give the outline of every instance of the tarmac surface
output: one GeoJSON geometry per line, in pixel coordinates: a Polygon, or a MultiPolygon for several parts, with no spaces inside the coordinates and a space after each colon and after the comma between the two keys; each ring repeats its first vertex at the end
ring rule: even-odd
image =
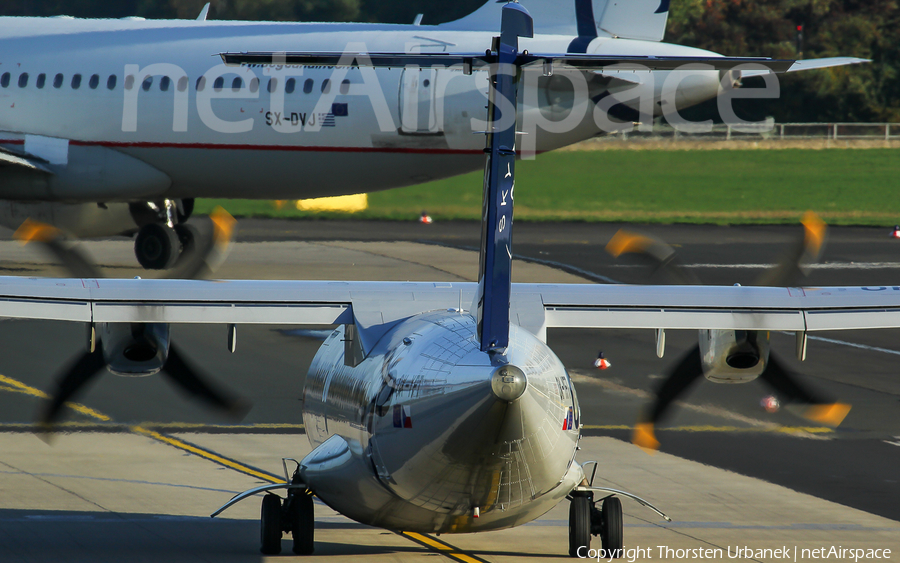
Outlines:
{"type": "MultiPolygon", "coordinates": [[[[84,328],[63,323],[0,321],[5,350],[0,375],[0,561],[258,561],[258,501],[246,501],[212,521],[207,515],[236,493],[282,474],[280,457],[301,457],[309,450],[298,406],[305,371],[325,331],[296,331],[284,326],[239,327],[237,353],[227,353],[225,327],[173,327],[173,340],[212,378],[251,399],[255,408],[238,424],[189,402],[158,377],[131,379],[104,375],[77,400],[93,410],[70,415],[71,426],[48,448],[30,433],[40,394],[84,347],[84,328]]],[[[639,331],[556,330],[549,343],[573,374],[586,426],[579,460],[599,459],[598,482],[643,496],[675,519],[671,524],[626,500],[626,548],[645,547],[638,560],[699,558],[699,552],[659,552],[658,545],[673,549],[732,548],[715,559],[733,559],[735,547],[798,549],[798,561],[817,558],[801,550],[832,547],[900,550],[900,388],[898,331],[840,332],[810,342],[807,362],[793,358],[793,336],[773,334],[773,350],[809,385],[855,406],[838,431],[815,427],[784,409],[771,415],[760,408],[759,400],[770,392],[759,383],[731,386],[700,382],[664,425],[661,454],[650,456],[626,442],[635,419],[663,375],[696,341],[696,332],[670,331],[664,359],[656,359],[654,335],[639,331]],[[612,362],[613,368],[599,374],[591,365],[600,348],[612,362]]],[[[475,280],[479,224],[257,221],[241,221],[238,243],[217,278],[475,280]]],[[[358,525],[319,505],[316,558],[406,561],[440,553],[449,559],[499,561],[551,559],[565,554],[567,507],[565,502],[530,526],[490,534],[412,538],[358,525]]],[[[515,281],[664,283],[635,259],[614,260],[602,250],[618,225],[517,224],[515,281]]],[[[680,260],[708,284],[749,284],[800,235],[800,227],[638,226],[677,247],[680,260]]],[[[803,285],[890,286],[900,280],[900,241],[888,238],[889,229],[834,228],[822,261],[803,285]]],[[[35,248],[19,246],[0,232],[0,275],[64,275],[35,248]]],[[[129,240],[83,243],[113,277],[152,276],[135,268],[129,240]]],[[[747,558],[764,561],[780,559],[775,553],[754,553],[747,558]]]]}

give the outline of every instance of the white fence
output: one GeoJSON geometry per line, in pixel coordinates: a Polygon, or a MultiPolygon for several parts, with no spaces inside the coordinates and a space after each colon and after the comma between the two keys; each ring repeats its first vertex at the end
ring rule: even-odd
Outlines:
{"type": "Polygon", "coordinates": [[[881,141],[900,141],[900,123],[776,123],[770,120],[749,128],[745,124],[739,128],[724,124],[698,126],[687,124],[676,129],[669,125],[654,125],[651,132],[634,131],[629,133],[619,133],[607,138],[636,139],[711,140],[796,140],[805,139],[843,141],[858,140],[881,141]]]}

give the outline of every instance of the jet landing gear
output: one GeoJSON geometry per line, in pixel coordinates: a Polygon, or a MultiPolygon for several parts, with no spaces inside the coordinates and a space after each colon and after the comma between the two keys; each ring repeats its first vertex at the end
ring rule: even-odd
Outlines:
{"type": "Polygon", "coordinates": [[[298,555],[311,555],[314,550],[314,515],[313,500],[311,492],[307,490],[289,490],[289,494],[286,500],[282,501],[281,497],[271,493],[265,495],[262,502],[260,535],[261,541],[261,552],[266,555],[275,555],[281,553],[281,541],[283,533],[288,532],[292,534],[293,540],[293,552],[298,555]]]}
{"type": "Polygon", "coordinates": [[[160,202],[132,203],[130,209],[135,222],[141,226],[135,239],[135,254],[138,261],[143,268],[151,270],[164,270],[172,268],[181,256],[193,250],[199,235],[195,227],[185,224],[193,211],[194,199],[166,200],[160,202]]]}
{"type": "Polygon", "coordinates": [[[600,509],[596,508],[592,492],[573,491],[570,496],[569,527],[569,556],[574,557],[587,557],[592,535],[600,535],[604,553],[602,557],[608,559],[619,558],[623,556],[624,541],[622,505],[620,500],[613,496],[605,498],[600,509]]]}

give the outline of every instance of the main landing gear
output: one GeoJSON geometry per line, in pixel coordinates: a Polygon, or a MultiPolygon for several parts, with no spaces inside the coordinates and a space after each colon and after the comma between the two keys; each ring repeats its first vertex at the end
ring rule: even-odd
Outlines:
{"type": "Polygon", "coordinates": [[[309,490],[290,490],[287,499],[282,502],[281,497],[271,493],[265,495],[262,500],[260,537],[261,541],[261,552],[266,555],[275,555],[281,553],[281,541],[283,533],[287,532],[292,534],[293,540],[293,552],[298,555],[311,555],[314,550],[314,518],[313,497],[309,490]]]}
{"type": "Polygon", "coordinates": [[[620,500],[614,496],[604,498],[600,509],[597,509],[593,496],[593,492],[573,491],[570,496],[569,527],[569,556],[574,557],[588,557],[592,535],[599,535],[601,539],[604,559],[619,558],[623,556],[624,541],[622,505],[620,500]]]}
{"type": "Polygon", "coordinates": [[[199,235],[196,228],[185,223],[193,212],[194,199],[174,200],[167,199],[160,202],[132,203],[130,209],[134,220],[141,226],[135,239],[135,255],[142,268],[153,270],[164,270],[172,268],[181,256],[193,250],[199,235]]]}

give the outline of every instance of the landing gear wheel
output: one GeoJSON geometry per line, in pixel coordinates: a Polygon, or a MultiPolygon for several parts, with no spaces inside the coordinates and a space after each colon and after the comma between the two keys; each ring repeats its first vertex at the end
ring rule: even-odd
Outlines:
{"type": "Polygon", "coordinates": [[[192,225],[186,224],[176,224],[174,229],[179,241],[181,249],[181,252],[176,261],[180,261],[183,257],[195,253],[197,242],[200,236],[197,228],[192,225]]]}
{"type": "Polygon", "coordinates": [[[572,557],[587,557],[587,552],[590,548],[591,535],[590,532],[590,517],[591,499],[587,496],[578,495],[572,497],[570,504],[569,519],[569,555],[572,557]]]}
{"type": "Polygon", "coordinates": [[[289,507],[289,514],[291,529],[293,540],[293,552],[298,555],[311,555],[314,551],[314,505],[312,496],[305,491],[300,491],[292,496],[289,507]]]}
{"type": "Polygon", "coordinates": [[[281,498],[272,494],[266,494],[263,498],[261,509],[261,545],[260,552],[266,555],[278,555],[281,551],[281,541],[283,532],[282,511],[282,505],[281,498]]]}
{"type": "Polygon", "coordinates": [[[171,268],[179,256],[180,242],[174,229],[162,224],[151,223],[142,226],[135,240],[135,253],[138,261],[144,269],[162,270],[171,268]]]}
{"type": "Polygon", "coordinates": [[[621,501],[615,497],[609,497],[603,501],[602,508],[602,523],[601,534],[602,546],[606,554],[607,558],[620,558],[624,547],[623,517],[621,501]]]}
{"type": "Polygon", "coordinates": [[[177,219],[179,223],[183,223],[187,221],[192,215],[195,206],[195,202],[194,198],[187,198],[180,200],[180,205],[177,206],[177,219]]]}

